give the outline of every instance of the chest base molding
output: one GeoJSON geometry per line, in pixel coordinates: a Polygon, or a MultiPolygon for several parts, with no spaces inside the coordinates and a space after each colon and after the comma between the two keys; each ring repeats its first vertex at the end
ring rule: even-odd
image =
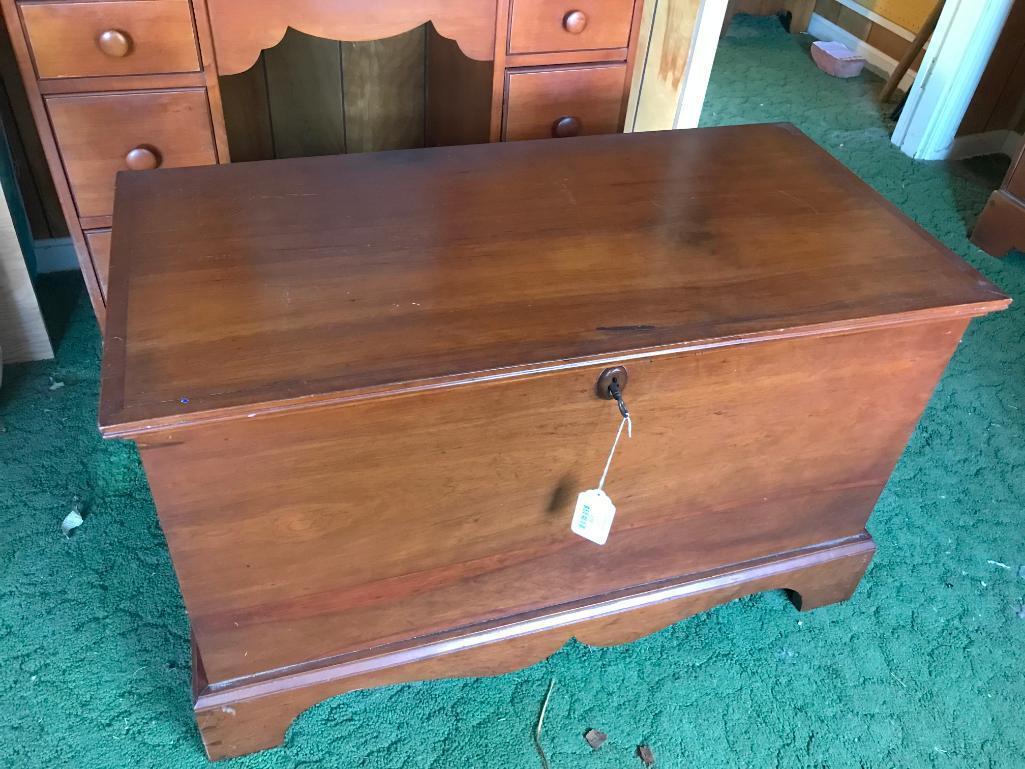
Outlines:
{"type": "Polygon", "coordinates": [[[193,644],[193,681],[194,709],[208,756],[214,761],[280,745],[292,721],[306,709],[331,697],[355,690],[420,680],[498,675],[529,666],[553,654],[572,638],[593,646],[615,646],[651,634],[682,619],[743,596],[774,589],[786,589],[801,612],[845,600],[853,594],[875,551],[875,542],[864,530],[857,536],[659,582],[637,586],[533,612],[256,675],[214,685],[207,684],[199,651],[193,644]]]}

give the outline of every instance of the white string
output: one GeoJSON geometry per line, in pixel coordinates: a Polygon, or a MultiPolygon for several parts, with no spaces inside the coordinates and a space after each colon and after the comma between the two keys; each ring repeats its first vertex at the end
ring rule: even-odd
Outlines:
{"type": "Polygon", "coordinates": [[[616,449],[625,425],[628,429],[628,437],[632,438],[632,421],[629,416],[624,417],[619,427],[605,466],[598,485],[598,490],[602,490],[616,449]]]}

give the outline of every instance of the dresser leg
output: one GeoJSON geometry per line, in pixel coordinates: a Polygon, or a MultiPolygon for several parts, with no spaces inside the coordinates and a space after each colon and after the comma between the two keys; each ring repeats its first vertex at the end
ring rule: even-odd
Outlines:
{"type": "Polygon", "coordinates": [[[290,703],[287,696],[277,697],[272,696],[249,701],[236,702],[211,708],[195,709],[197,723],[208,758],[213,761],[268,749],[282,744],[288,729],[297,716],[315,703],[303,699],[301,703],[290,703]]]}
{"type": "Polygon", "coordinates": [[[1025,205],[1001,190],[993,192],[979,217],[970,238],[974,244],[992,256],[1003,257],[1012,249],[1017,248],[1025,249],[1025,205]]]}
{"type": "Polygon", "coordinates": [[[875,552],[875,544],[867,535],[867,547],[857,554],[844,558],[833,560],[816,568],[797,573],[789,582],[787,593],[796,608],[803,612],[849,599],[857,588],[875,552]]]}
{"type": "Polygon", "coordinates": [[[271,748],[281,744],[290,725],[297,716],[315,702],[294,692],[269,692],[270,696],[246,699],[219,696],[209,688],[201,654],[193,636],[192,643],[192,685],[195,717],[208,758],[213,761],[271,748]]]}

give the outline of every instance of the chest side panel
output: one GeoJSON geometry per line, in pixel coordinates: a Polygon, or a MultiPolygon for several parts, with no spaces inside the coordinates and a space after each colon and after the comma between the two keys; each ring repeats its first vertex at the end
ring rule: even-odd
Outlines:
{"type": "Polygon", "coordinates": [[[576,494],[596,485],[619,422],[614,404],[593,394],[600,366],[180,430],[140,441],[142,454],[208,677],[213,682],[495,618],[856,534],[861,530],[965,326],[960,320],[841,335],[774,341],[629,361],[626,398],[635,419],[634,437],[620,442],[605,488],[619,509],[608,543],[601,548],[569,532],[576,494]]]}

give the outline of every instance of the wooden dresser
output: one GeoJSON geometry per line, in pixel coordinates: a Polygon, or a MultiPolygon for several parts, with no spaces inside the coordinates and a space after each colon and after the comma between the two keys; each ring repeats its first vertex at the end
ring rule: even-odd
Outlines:
{"type": "Polygon", "coordinates": [[[874,551],[865,523],[970,318],[1007,306],[1009,299],[790,125],[766,125],[403,151],[147,172],[119,177],[100,410],[102,432],[138,443],[195,636],[195,709],[208,754],[215,759],[275,745],[298,712],[325,698],[358,688],[426,678],[493,674],[534,663],[574,636],[590,644],[617,644],[651,632],[695,612],[756,590],[791,588],[803,610],[851,596],[874,551]],[[578,493],[596,486],[622,420],[609,392],[615,376],[633,420],[633,437],[622,434],[604,488],[618,509],[606,544],[597,546],[569,529],[578,493]]]}
{"type": "Polygon", "coordinates": [[[1006,256],[1012,249],[1025,250],[1025,144],[1012,162],[1000,188],[992,193],[976,224],[971,236],[973,242],[991,255],[1001,257],[1006,256]]]}
{"type": "Polygon", "coordinates": [[[229,150],[218,77],[239,73],[253,65],[262,50],[273,47],[291,27],[322,38],[356,41],[387,38],[427,22],[427,143],[441,145],[615,132],[622,129],[642,10],[641,0],[343,0],[0,0],[31,106],[94,307],[102,327],[105,315],[114,181],[118,171],[229,163],[229,150]]]}

